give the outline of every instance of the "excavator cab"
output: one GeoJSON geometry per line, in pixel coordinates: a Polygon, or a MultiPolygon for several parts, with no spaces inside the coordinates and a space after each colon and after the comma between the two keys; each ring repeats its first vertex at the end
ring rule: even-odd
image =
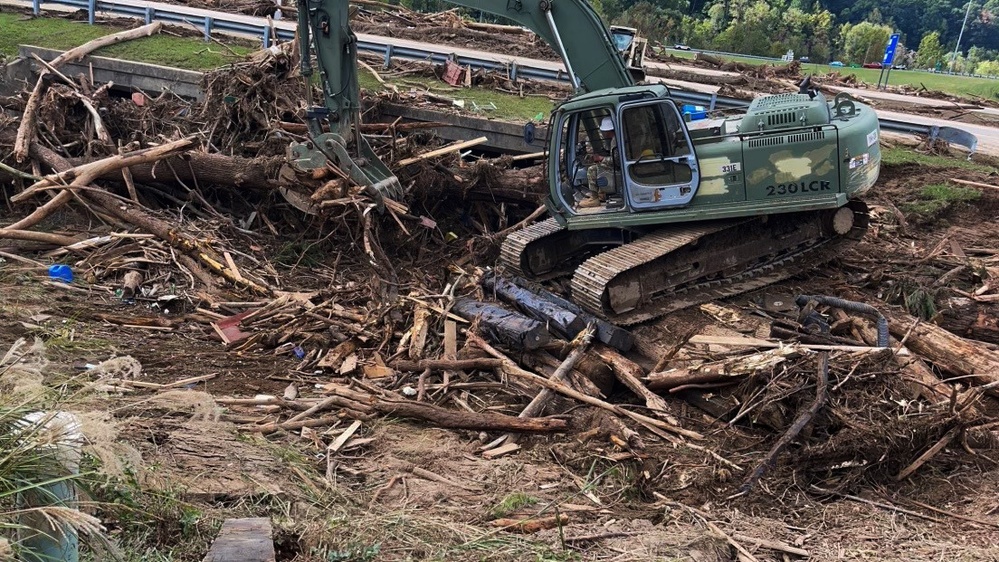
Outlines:
{"type": "Polygon", "coordinates": [[[610,26],[609,31],[615,47],[621,56],[633,79],[637,83],[645,80],[644,58],[649,40],[638,35],[638,29],[620,26],[610,26]]]}
{"type": "Polygon", "coordinates": [[[557,154],[558,191],[552,195],[561,199],[558,205],[570,215],[586,215],[641,212],[688,205],[696,192],[699,180],[698,168],[690,137],[680,113],[672,100],[640,95],[626,102],[627,96],[612,96],[616,104],[603,100],[580,104],[569,104],[556,112],[552,154],[557,154]],[[600,205],[592,204],[596,198],[600,205]]]}

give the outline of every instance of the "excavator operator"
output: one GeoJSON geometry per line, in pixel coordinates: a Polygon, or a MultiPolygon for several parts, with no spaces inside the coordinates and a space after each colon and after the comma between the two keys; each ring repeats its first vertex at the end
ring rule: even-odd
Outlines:
{"type": "Polygon", "coordinates": [[[578,203],[578,208],[593,208],[601,206],[608,195],[617,192],[617,182],[616,177],[620,170],[620,166],[613,120],[608,116],[602,119],[599,127],[600,133],[600,142],[591,146],[591,153],[587,156],[590,163],[587,169],[587,181],[588,195],[578,203]]]}

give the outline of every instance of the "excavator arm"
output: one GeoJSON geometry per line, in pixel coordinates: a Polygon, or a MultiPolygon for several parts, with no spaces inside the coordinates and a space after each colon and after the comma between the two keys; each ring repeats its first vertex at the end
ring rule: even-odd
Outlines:
{"type": "Polygon", "coordinates": [[[401,198],[403,190],[399,181],[378,157],[360,133],[360,98],[357,71],[357,38],[348,25],[348,0],[298,0],[298,27],[301,74],[308,79],[314,74],[310,55],[314,49],[319,66],[323,105],[308,107],[306,117],[309,133],[309,141],[290,145],[289,162],[303,173],[326,168],[331,164],[357,184],[364,187],[381,211],[384,197],[401,198]]]}
{"type": "MultiPolygon", "coordinates": [[[[298,171],[311,172],[333,166],[367,191],[381,210],[384,197],[402,197],[402,188],[398,180],[377,156],[360,133],[360,100],[357,70],[357,39],[349,26],[348,0],[297,0],[299,47],[301,55],[301,72],[307,79],[313,75],[312,56],[313,51],[318,62],[323,100],[322,105],[309,107],[306,117],[310,139],[290,146],[289,161],[298,171]]],[[[585,0],[446,0],[454,4],[504,17],[532,30],[560,54],[569,74],[576,94],[632,86],[641,73],[640,69],[629,69],[608,29],[585,0]]]]}

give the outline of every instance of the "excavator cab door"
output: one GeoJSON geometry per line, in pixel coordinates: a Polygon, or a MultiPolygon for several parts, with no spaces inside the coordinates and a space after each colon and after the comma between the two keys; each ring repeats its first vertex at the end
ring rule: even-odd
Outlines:
{"type": "Polygon", "coordinates": [[[619,148],[621,155],[622,176],[629,207],[636,211],[650,211],[673,207],[681,207],[690,203],[696,193],[700,177],[696,158],[691,140],[683,119],[674,102],[667,100],[658,99],[626,103],[619,106],[617,120],[619,148]]]}

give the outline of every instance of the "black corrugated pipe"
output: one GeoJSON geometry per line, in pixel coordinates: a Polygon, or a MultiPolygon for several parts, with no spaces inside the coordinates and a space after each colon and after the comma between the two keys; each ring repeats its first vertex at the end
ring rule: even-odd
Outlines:
{"type": "Polygon", "coordinates": [[[809,301],[815,301],[820,304],[835,307],[847,311],[868,316],[876,320],[877,326],[877,343],[878,347],[888,347],[889,343],[889,333],[887,320],[877,309],[870,305],[863,303],[851,301],[836,297],[819,295],[800,295],[794,300],[799,307],[805,307],[809,301]]]}

